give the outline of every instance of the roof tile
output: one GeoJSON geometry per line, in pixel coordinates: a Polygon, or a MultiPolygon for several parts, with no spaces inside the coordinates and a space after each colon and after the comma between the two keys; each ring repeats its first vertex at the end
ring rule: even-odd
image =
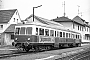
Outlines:
{"type": "Polygon", "coordinates": [[[61,21],[59,22],[64,21],[73,21],[67,17],[63,17],[65,16],[61,17],[57,17],[56,19],[53,19],[53,21],[61,21]]]}
{"type": "Polygon", "coordinates": [[[8,32],[6,33],[10,32],[8,33],[13,32],[14,32],[15,26],[17,24],[12,24],[3,32],[8,32]]]}
{"type": "Polygon", "coordinates": [[[17,9],[12,9],[14,10],[0,10],[0,23],[5,23],[9,22],[9,21],[17,9]]]}

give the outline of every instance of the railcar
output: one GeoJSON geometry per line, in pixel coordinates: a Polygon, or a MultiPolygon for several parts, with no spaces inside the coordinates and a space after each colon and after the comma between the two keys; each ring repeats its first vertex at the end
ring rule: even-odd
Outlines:
{"type": "Polygon", "coordinates": [[[81,34],[77,32],[72,31],[67,29],[61,29],[59,26],[58,28],[53,26],[46,25],[42,25],[30,24],[22,24],[15,26],[15,31],[14,35],[15,33],[14,38],[14,46],[18,48],[21,48],[28,52],[30,49],[35,50],[46,50],[44,49],[48,50],[53,48],[68,47],[80,46],[81,44],[81,34]]]}

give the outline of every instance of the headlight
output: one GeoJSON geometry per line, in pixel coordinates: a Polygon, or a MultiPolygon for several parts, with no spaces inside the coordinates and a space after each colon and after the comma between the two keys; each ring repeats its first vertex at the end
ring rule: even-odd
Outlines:
{"type": "Polygon", "coordinates": [[[14,39],[17,40],[17,38],[14,39]]]}
{"type": "Polygon", "coordinates": [[[30,40],[30,38],[27,39],[30,40]]]}

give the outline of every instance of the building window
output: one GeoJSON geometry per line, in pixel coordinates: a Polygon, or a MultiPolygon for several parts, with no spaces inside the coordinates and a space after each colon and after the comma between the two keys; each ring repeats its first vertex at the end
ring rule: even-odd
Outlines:
{"type": "Polygon", "coordinates": [[[14,17],[14,21],[15,23],[15,19],[14,17]]]}
{"type": "Polygon", "coordinates": [[[44,29],[40,28],[39,31],[39,35],[44,35],[44,29]]]}
{"type": "Polygon", "coordinates": [[[74,21],[73,23],[73,30],[75,28],[74,21]]]}
{"type": "Polygon", "coordinates": [[[17,18],[17,22],[18,24],[18,20],[17,18]]]}
{"type": "Polygon", "coordinates": [[[45,29],[45,36],[49,36],[49,30],[47,29],[45,29]]]}
{"type": "Polygon", "coordinates": [[[3,29],[3,25],[0,25],[0,28],[3,29]]]}
{"type": "Polygon", "coordinates": [[[79,29],[79,24],[78,26],[78,31],[79,29]]]}
{"type": "Polygon", "coordinates": [[[86,32],[86,28],[85,26],[85,30],[86,32]]]}
{"type": "Polygon", "coordinates": [[[17,16],[17,12],[16,10],[16,14],[17,16]]]}
{"type": "Polygon", "coordinates": [[[12,33],[11,38],[12,39],[14,39],[14,35],[12,33]]]}

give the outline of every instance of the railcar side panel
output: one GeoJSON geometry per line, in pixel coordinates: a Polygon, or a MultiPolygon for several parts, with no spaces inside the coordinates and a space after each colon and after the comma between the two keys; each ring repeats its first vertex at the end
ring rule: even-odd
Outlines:
{"type": "Polygon", "coordinates": [[[81,39],[77,39],[76,38],[75,43],[81,43],[81,39]]]}
{"type": "Polygon", "coordinates": [[[14,39],[15,37],[15,42],[39,42],[39,40],[38,36],[32,35],[15,35],[14,39]]]}
{"type": "Polygon", "coordinates": [[[66,42],[69,43],[75,43],[75,40],[71,38],[66,38],[66,42]]]}
{"type": "Polygon", "coordinates": [[[39,43],[55,43],[55,38],[54,37],[46,36],[39,36],[39,43]]]}
{"type": "Polygon", "coordinates": [[[64,38],[56,37],[55,39],[55,43],[75,43],[75,40],[71,38],[64,38]]]}

